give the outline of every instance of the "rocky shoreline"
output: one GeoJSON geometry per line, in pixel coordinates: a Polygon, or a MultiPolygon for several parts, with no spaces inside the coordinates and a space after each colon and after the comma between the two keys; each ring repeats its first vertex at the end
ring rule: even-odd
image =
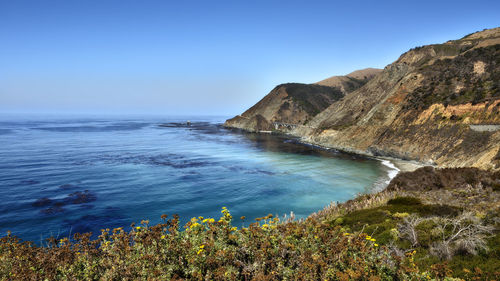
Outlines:
{"type": "MultiPolygon", "coordinates": [[[[314,143],[308,142],[301,138],[288,133],[275,132],[254,132],[243,129],[229,127],[222,125],[228,129],[235,130],[235,129],[248,134],[273,134],[278,136],[285,137],[288,141],[292,141],[298,144],[308,146],[327,151],[331,151],[332,150],[376,160],[380,161],[383,165],[387,166],[389,170],[387,175],[389,179],[385,183],[383,187],[384,188],[389,184],[391,180],[401,173],[408,172],[412,172],[418,169],[426,166],[430,166],[435,167],[435,166],[410,160],[400,159],[392,157],[376,156],[370,154],[364,153],[359,153],[355,151],[346,151],[339,149],[329,147],[314,143]]],[[[376,193],[382,190],[375,190],[376,193]]]]}
{"type": "MultiPolygon", "coordinates": [[[[346,153],[353,154],[374,159],[381,161],[389,161],[393,165],[401,172],[410,172],[414,171],[419,168],[426,166],[431,166],[436,167],[435,165],[428,163],[422,163],[417,161],[411,160],[401,159],[393,157],[385,156],[378,156],[360,151],[344,150],[321,145],[319,144],[309,142],[299,139],[298,143],[310,145],[324,149],[328,150],[333,149],[346,153]]],[[[294,136],[292,137],[299,138],[294,136]]]]}

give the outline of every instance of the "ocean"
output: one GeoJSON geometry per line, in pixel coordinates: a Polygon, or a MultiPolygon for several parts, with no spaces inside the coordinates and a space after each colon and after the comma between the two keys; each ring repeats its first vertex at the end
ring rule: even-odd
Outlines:
{"type": "Polygon", "coordinates": [[[129,227],[131,223],[147,219],[152,223],[160,222],[160,216],[178,214],[184,223],[194,216],[219,218],[222,206],[227,207],[234,217],[234,226],[248,225],[255,218],[271,214],[282,216],[293,212],[297,218],[303,218],[333,202],[342,202],[354,198],[357,194],[377,191],[383,188],[396,170],[387,162],[302,144],[296,140],[280,136],[251,134],[223,128],[222,124],[226,117],[185,116],[181,117],[158,117],[22,116],[6,115],[0,118],[0,237],[10,231],[22,239],[38,243],[51,236],[62,238],[77,232],[93,232],[95,237],[104,228],[129,227]]]}

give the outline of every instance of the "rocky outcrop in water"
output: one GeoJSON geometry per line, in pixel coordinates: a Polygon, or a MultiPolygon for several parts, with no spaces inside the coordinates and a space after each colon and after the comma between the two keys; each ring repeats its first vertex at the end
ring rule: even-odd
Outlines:
{"type": "MultiPolygon", "coordinates": [[[[389,156],[432,164],[444,167],[463,167],[467,166],[500,169],[500,130],[496,129],[500,123],[500,27],[471,34],[459,40],[452,40],[442,44],[429,45],[415,48],[405,53],[396,61],[386,67],[365,84],[335,100],[326,108],[319,113],[311,116],[307,123],[296,122],[294,127],[286,132],[301,137],[305,141],[341,150],[370,155],[389,156]]],[[[264,112],[267,108],[262,105],[260,111],[264,112]]],[[[232,126],[228,119],[227,126],[232,126]]]]}

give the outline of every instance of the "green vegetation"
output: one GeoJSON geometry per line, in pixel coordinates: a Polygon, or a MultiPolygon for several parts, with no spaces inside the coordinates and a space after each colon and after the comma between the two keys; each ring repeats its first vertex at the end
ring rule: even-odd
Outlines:
{"type": "Polygon", "coordinates": [[[0,239],[0,280],[256,280],[454,280],[500,280],[500,193],[496,187],[500,182],[500,173],[469,168],[439,169],[425,167],[410,173],[400,173],[383,192],[367,194],[341,204],[332,204],[303,220],[297,222],[292,218],[281,220],[270,215],[238,228],[232,224],[232,216],[226,208],[222,209],[220,218],[192,218],[184,227],[180,227],[178,215],[168,220],[166,215],[162,216],[163,222],[152,227],[147,220],[127,231],[122,228],[104,229],[98,239],[92,240],[90,234],[76,234],[72,237],[59,240],[51,238],[42,246],[20,241],[10,234],[0,239]]]}
{"type": "Polygon", "coordinates": [[[174,279],[205,280],[427,280],[433,273],[421,273],[409,258],[392,257],[388,249],[380,246],[372,238],[360,233],[349,234],[341,232],[340,227],[331,225],[312,218],[302,222],[291,221],[282,223],[271,215],[259,219],[245,228],[238,229],[231,224],[232,218],[228,210],[223,207],[221,219],[217,220],[210,218],[193,218],[185,226],[185,231],[179,231],[178,216],[168,221],[163,215],[164,223],[149,227],[147,220],[127,233],[123,228],[102,230],[98,240],[89,240],[90,234],[75,235],[74,239],[48,240],[47,246],[39,247],[27,242],[22,243],[10,234],[0,240],[0,279],[5,280],[68,280],[119,280],[123,279],[166,280],[174,279]]]}
{"type": "Polygon", "coordinates": [[[325,109],[334,101],[341,99],[344,95],[340,89],[335,87],[331,87],[313,84],[288,83],[277,86],[278,87],[285,87],[287,92],[289,96],[293,101],[297,103],[310,115],[314,116],[325,109]]]}
{"type": "Polygon", "coordinates": [[[342,216],[329,217],[327,221],[330,225],[341,226],[343,231],[350,232],[362,231],[369,234],[378,244],[386,246],[391,249],[393,254],[403,255],[407,253],[415,251],[412,258],[418,268],[435,272],[435,277],[445,275],[463,278],[470,281],[474,276],[481,280],[497,280],[500,276],[500,234],[487,220],[498,220],[498,212],[493,212],[482,219],[469,213],[461,213],[460,209],[451,206],[422,204],[419,199],[411,197],[398,197],[387,202],[387,204],[379,207],[357,210],[342,216]],[[465,231],[466,236],[457,235],[458,230],[465,231]]]}
{"type": "Polygon", "coordinates": [[[48,239],[45,247],[39,247],[29,242],[21,242],[11,234],[0,239],[0,280],[59,280],[63,279],[94,280],[149,279],[232,280],[442,280],[446,276],[491,280],[500,277],[500,234],[487,239],[488,245],[475,253],[457,252],[450,260],[435,255],[433,245],[442,237],[434,230],[442,227],[439,220],[423,219],[419,216],[453,218],[458,216],[458,209],[448,206],[422,204],[419,199],[410,197],[396,197],[382,206],[349,212],[342,216],[332,217],[314,216],[299,222],[291,220],[281,221],[271,215],[261,218],[248,226],[239,229],[231,224],[233,216],[223,207],[221,219],[205,218],[193,218],[184,227],[184,231],[179,231],[179,217],[168,220],[162,215],[163,223],[153,226],[144,221],[138,226],[132,225],[132,230],[127,232],[120,228],[103,230],[98,239],[92,241],[89,234],[77,234],[71,239],[48,239]],[[411,219],[417,237],[412,241],[404,227],[411,219]]]}
{"type": "Polygon", "coordinates": [[[422,205],[418,199],[409,197],[400,197],[388,201],[386,205],[374,208],[358,210],[332,220],[334,225],[337,220],[341,219],[342,223],[340,224],[347,231],[363,231],[370,234],[375,237],[381,242],[385,244],[391,242],[392,237],[391,230],[397,227],[398,222],[411,214],[417,214],[422,216],[441,215],[455,215],[459,212],[456,208],[444,205],[422,205]]]}

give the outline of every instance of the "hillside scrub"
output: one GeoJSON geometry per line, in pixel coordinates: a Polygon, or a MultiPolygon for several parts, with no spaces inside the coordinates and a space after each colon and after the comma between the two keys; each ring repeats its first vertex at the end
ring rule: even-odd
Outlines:
{"type": "Polygon", "coordinates": [[[360,232],[351,234],[340,231],[340,227],[330,225],[314,219],[297,222],[282,223],[271,215],[261,218],[247,227],[238,229],[231,224],[232,218],[228,210],[224,208],[220,219],[206,218],[192,218],[184,227],[184,231],[179,231],[179,217],[168,220],[163,216],[164,222],[150,227],[147,221],[138,226],[133,225],[128,233],[121,228],[110,230],[105,228],[97,240],[90,240],[90,234],[75,234],[72,239],[48,239],[45,246],[37,246],[29,242],[22,242],[10,234],[0,239],[0,279],[5,280],[75,280],[135,280],[139,279],[184,280],[372,280],[427,280],[433,273],[422,273],[409,259],[392,256],[387,248],[377,244],[374,239],[360,232]]]}
{"type": "Polygon", "coordinates": [[[397,197],[378,207],[358,210],[342,215],[327,217],[326,222],[333,226],[340,226],[342,232],[365,232],[380,245],[384,245],[393,256],[408,257],[408,253],[412,253],[410,257],[418,268],[436,273],[433,277],[440,277],[451,276],[473,281],[472,277],[476,277],[480,280],[497,280],[500,276],[500,239],[498,210],[494,210],[486,214],[466,212],[461,212],[461,208],[444,205],[430,205],[419,202],[417,198],[405,197],[397,197]]]}
{"type": "MultiPolygon", "coordinates": [[[[373,225],[362,225],[362,231],[353,231],[361,225],[355,223],[356,214],[332,221],[309,218],[305,220],[283,222],[271,215],[261,218],[247,227],[238,228],[232,225],[232,216],[224,207],[220,219],[198,217],[191,219],[180,232],[178,216],[168,220],[164,214],[162,224],[149,226],[148,221],[142,221],[140,226],[133,225],[131,230],[127,232],[123,228],[103,229],[98,239],[90,240],[91,234],[76,234],[70,239],[48,239],[42,247],[29,242],[23,242],[10,234],[0,239],[0,280],[59,280],[63,279],[94,280],[127,280],[146,279],[191,280],[431,280],[440,280],[446,276],[458,275],[448,265],[437,260],[432,264],[419,263],[426,251],[422,248],[405,247],[403,235],[400,240],[404,242],[396,249],[393,241],[399,238],[398,232],[389,228],[390,239],[384,238],[386,231],[378,231],[378,227],[385,223],[392,224],[406,217],[405,213],[394,213],[394,221],[383,220],[373,225]]],[[[467,270],[466,276],[487,277],[500,276],[498,272],[484,272],[478,267],[467,270]]],[[[397,203],[412,201],[408,198],[396,198],[391,204],[395,204],[397,209],[404,209],[397,203]]],[[[415,201],[413,206],[426,206],[415,201]]]]}
{"type": "Polygon", "coordinates": [[[412,172],[402,173],[392,180],[386,190],[376,194],[368,194],[347,202],[338,206],[332,205],[317,213],[330,224],[340,226],[342,231],[351,232],[362,231],[369,234],[381,245],[385,245],[393,255],[404,257],[409,251],[416,251],[412,256],[413,261],[420,269],[438,272],[437,277],[451,276],[471,280],[500,280],[500,193],[497,187],[500,180],[499,173],[470,168],[457,168],[437,169],[430,167],[424,167],[412,172]]]}
{"type": "MultiPolygon", "coordinates": [[[[498,80],[500,76],[500,66],[497,61],[500,56],[500,45],[487,46],[489,47],[475,49],[461,54],[453,58],[447,58],[441,59],[430,65],[423,66],[418,70],[426,77],[421,86],[416,89],[409,96],[405,107],[410,108],[427,109],[431,104],[441,103],[448,105],[464,104],[469,102],[474,104],[490,100],[497,99],[500,94],[498,80]],[[474,65],[478,62],[486,62],[483,75],[477,75],[474,70],[474,65]]],[[[442,47],[450,45],[439,45],[442,47]]]]}
{"type": "Polygon", "coordinates": [[[276,88],[280,87],[284,87],[290,98],[301,106],[306,112],[312,116],[316,115],[320,112],[325,109],[334,101],[342,98],[345,94],[338,88],[312,84],[288,83],[277,86],[276,88]]]}

